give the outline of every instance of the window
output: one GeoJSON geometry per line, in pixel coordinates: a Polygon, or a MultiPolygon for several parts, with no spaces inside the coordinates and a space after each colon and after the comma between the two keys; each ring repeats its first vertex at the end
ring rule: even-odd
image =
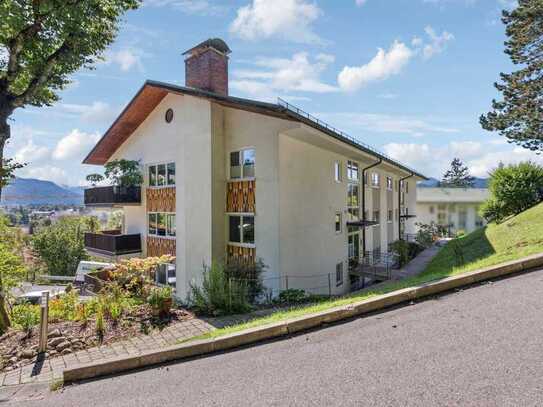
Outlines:
{"type": "Polygon", "coordinates": [[[229,243],[249,244],[253,245],[255,240],[254,221],[254,215],[229,215],[229,243]]]}
{"type": "Polygon", "coordinates": [[[342,230],[341,214],[340,212],[336,212],[335,217],[335,230],[336,234],[340,234],[342,230]]]}
{"type": "Polygon", "coordinates": [[[334,178],[336,182],[341,182],[341,166],[340,162],[336,161],[335,163],[334,161],[334,178]]]}
{"type": "Polygon", "coordinates": [[[352,161],[348,161],[347,164],[347,176],[348,180],[358,182],[359,180],[359,167],[358,163],[352,161]]]}
{"type": "Polygon", "coordinates": [[[430,214],[434,214],[435,210],[434,206],[429,206],[429,212],[430,214]]]}
{"type": "Polygon", "coordinates": [[[230,155],[230,179],[253,178],[255,175],[255,149],[243,149],[243,150],[231,152],[230,155]]]}
{"type": "Polygon", "coordinates": [[[387,177],[386,180],[387,189],[390,190],[394,189],[393,188],[393,181],[391,177],[387,177]]]}
{"type": "Polygon", "coordinates": [[[405,183],[405,192],[408,193],[409,193],[409,183],[407,180],[405,183]]]}
{"type": "Polygon", "coordinates": [[[387,215],[387,220],[388,222],[392,222],[393,218],[393,210],[389,209],[387,215]]]}
{"type": "Polygon", "coordinates": [[[156,236],[165,237],[165,236],[172,237],[176,237],[176,218],[175,214],[158,212],[159,213],[148,213],[148,235],[152,236],[156,236]]]}
{"type": "Polygon", "coordinates": [[[175,287],[176,283],[176,265],[167,263],[165,264],[160,264],[157,268],[155,274],[155,282],[159,285],[163,286],[168,285],[175,287]]]}
{"type": "Polygon", "coordinates": [[[373,213],[373,220],[378,223],[380,222],[380,211],[378,210],[374,210],[373,213]]]}
{"type": "Polygon", "coordinates": [[[355,221],[359,220],[360,216],[359,188],[358,184],[349,183],[347,189],[347,207],[349,215],[349,221],[355,221]]]}
{"type": "Polygon", "coordinates": [[[153,187],[158,186],[171,186],[175,185],[175,163],[171,163],[152,165],[149,166],[149,186],[153,187]]]}
{"type": "Polygon", "coordinates": [[[373,172],[371,175],[371,185],[374,187],[379,187],[380,185],[380,178],[379,173],[377,173],[373,172]]]}
{"type": "Polygon", "coordinates": [[[343,262],[341,262],[336,264],[336,286],[341,286],[343,283],[343,262]]]}
{"type": "Polygon", "coordinates": [[[445,211],[447,209],[447,205],[445,204],[438,204],[437,209],[438,207],[438,211],[445,211]]]}

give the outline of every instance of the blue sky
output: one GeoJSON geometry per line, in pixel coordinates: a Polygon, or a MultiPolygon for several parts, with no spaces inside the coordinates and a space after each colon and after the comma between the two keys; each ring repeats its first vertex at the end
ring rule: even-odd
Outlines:
{"type": "Polygon", "coordinates": [[[458,156],[466,162],[474,175],[483,176],[500,161],[507,163],[530,159],[543,161],[526,150],[505,143],[503,138],[480,129],[478,117],[489,108],[492,99],[498,96],[492,85],[500,72],[513,69],[503,50],[504,28],[499,18],[501,8],[515,6],[512,0],[216,0],[146,0],[140,9],[127,14],[118,38],[94,71],[80,71],[73,78],[73,84],[61,94],[62,100],[51,108],[21,110],[15,113],[8,155],[30,164],[18,175],[51,180],[62,184],[83,185],[85,175],[100,169],[79,163],[147,78],[184,85],[183,51],[209,37],[222,37],[232,49],[230,64],[230,95],[273,101],[279,96],[430,176],[440,177],[452,158],[458,156]]]}

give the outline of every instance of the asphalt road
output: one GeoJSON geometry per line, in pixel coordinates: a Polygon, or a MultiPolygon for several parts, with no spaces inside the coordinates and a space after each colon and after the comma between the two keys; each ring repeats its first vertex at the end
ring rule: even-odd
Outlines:
{"type": "Polygon", "coordinates": [[[35,400],[13,405],[58,406],[378,406],[543,406],[543,270],[464,290],[434,299],[283,340],[214,356],[131,373],[115,377],[69,386],[60,393],[48,393],[35,400]]]}

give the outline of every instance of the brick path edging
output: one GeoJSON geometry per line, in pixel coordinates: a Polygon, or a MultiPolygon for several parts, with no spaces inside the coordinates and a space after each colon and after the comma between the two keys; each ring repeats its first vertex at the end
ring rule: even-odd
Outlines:
{"type": "Polygon", "coordinates": [[[91,363],[73,368],[68,368],[63,371],[63,379],[65,383],[113,374],[175,360],[180,360],[192,357],[205,355],[291,334],[320,326],[326,324],[366,314],[418,299],[449,291],[453,289],[543,266],[543,254],[538,254],[521,259],[473,271],[389,293],[351,304],[292,319],[242,331],[212,339],[191,341],[183,344],[170,346],[157,351],[149,351],[134,357],[123,357],[96,363],[91,363]]]}

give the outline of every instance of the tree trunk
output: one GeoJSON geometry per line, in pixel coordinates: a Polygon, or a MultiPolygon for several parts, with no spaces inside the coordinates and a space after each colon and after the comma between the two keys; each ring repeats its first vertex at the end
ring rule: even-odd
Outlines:
{"type": "MultiPolygon", "coordinates": [[[[11,113],[3,112],[0,115],[0,167],[3,166],[4,152],[7,140],[10,138],[10,127],[7,121],[10,114],[11,113]]],[[[0,334],[5,332],[10,326],[10,321],[6,306],[4,292],[4,288],[2,282],[1,275],[0,277],[0,334]]],[[[2,194],[2,186],[0,183],[0,201],[2,194]]]]}
{"type": "MultiPolygon", "coordinates": [[[[11,112],[0,112],[0,166],[3,166],[4,154],[4,150],[7,142],[10,137],[10,127],[8,123],[8,119],[11,112]]],[[[0,202],[2,195],[2,184],[0,184],[0,202]]]]}

